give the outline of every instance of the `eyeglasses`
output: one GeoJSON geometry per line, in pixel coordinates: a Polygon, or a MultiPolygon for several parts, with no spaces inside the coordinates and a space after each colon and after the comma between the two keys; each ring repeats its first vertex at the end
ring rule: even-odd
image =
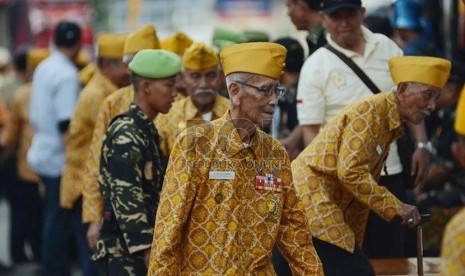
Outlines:
{"type": "Polygon", "coordinates": [[[237,83],[253,88],[262,93],[267,97],[269,97],[274,93],[278,98],[285,94],[286,90],[287,89],[282,86],[270,87],[264,88],[266,87],[259,87],[249,84],[245,82],[240,81],[236,81],[237,83]]]}

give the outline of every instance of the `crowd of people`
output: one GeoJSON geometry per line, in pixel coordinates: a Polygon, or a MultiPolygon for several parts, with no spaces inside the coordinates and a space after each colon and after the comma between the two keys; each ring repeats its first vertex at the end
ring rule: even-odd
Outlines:
{"type": "Polygon", "coordinates": [[[454,208],[456,215],[446,227],[441,254],[441,275],[463,275],[465,271],[463,236],[464,211],[458,212],[463,203],[465,156],[465,67],[458,61],[447,59],[431,39],[421,0],[397,0],[392,6],[392,19],[383,14],[367,16],[360,0],[286,0],[289,17],[297,29],[308,32],[305,48],[295,37],[281,37],[271,41],[266,33],[258,31],[241,32],[223,27],[215,29],[212,42],[195,41],[181,31],[160,41],[155,26],[148,25],[129,33],[106,33],[96,36],[96,57],[90,61],[81,48],[83,34],[78,24],[64,20],[56,25],[51,49],[23,47],[12,53],[0,48],[0,130],[2,194],[7,198],[11,208],[10,253],[14,264],[31,261],[39,262],[41,275],[70,275],[70,264],[76,259],[83,275],[376,275],[369,259],[412,257],[413,229],[421,223],[421,213],[430,213],[433,208],[454,208]]]}

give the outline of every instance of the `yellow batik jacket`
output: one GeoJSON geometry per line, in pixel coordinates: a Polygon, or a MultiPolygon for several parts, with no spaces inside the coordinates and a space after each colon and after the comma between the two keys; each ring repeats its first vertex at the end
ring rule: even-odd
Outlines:
{"type": "MultiPolygon", "coordinates": [[[[159,114],[155,120],[155,124],[159,132],[161,139],[161,148],[165,156],[168,157],[179,133],[188,127],[195,125],[201,124],[205,122],[189,96],[174,103],[170,110],[167,114],[159,114]]],[[[212,111],[212,121],[221,117],[230,109],[230,100],[222,96],[217,95],[212,111]]]]}
{"type": "Polygon", "coordinates": [[[7,148],[13,148],[17,145],[19,147],[17,153],[17,172],[19,179],[26,182],[39,183],[39,178],[30,167],[27,162],[27,152],[30,147],[32,141],[33,133],[29,118],[29,106],[31,91],[31,83],[27,83],[18,88],[13,95],[9,115],[2,133],[3,137],[2,138],[7,148]]]}
{"type": "Polygon", "coordinates": [[[98,183],[100,156],[103,139],[112,119],[116,116],[129,110],[130,105],[134,97],[133,85],[130,85],[117,90],[105,99],[101,104],[95,121],[95,125],[87,157],[84,179],[83,194],[83,211],[82,218],[84,223],[99,221],[102,218],[103,206],[102,198],[99,189],[98,183]]]}
{"type": "Polygon", "coordinates": [[[465,275],[465,209],[463,209],[457,213],[447,225],[444,234],[442,242],[441,255],[441,259],[440,276],[460,276],[465,275]]]}
{"type": "Polygon", "coordinates": [[[285,150],[281,144],[262,131],[257,129],[248,146],[244,145],[227,112],[224,117],[207,124],[199,125],[181,133],[171,152],[157,214],[148,275],[275,275],[271,260],[273,246],[276,242],[280,250],[288,261],[294,275],[323,275],[322,266],[313,246],[306,218],[293,186],[289,160],[285,150]]]}
{"type": "Polygon", "coordinates": [[[323,128],[315,139],[292,163],[292,171],[294,178],[294,184],[304,207],[310,226],[312,236],[337,246],[352,253],[356,244],[360,246],[363,240],[368,214],[370,209],[386,220],[391,220],[397,213],[402,203],[384,187],[377,184],[382,169],[389,150],[389,145],[402,135],[402,126],[397,108],[395,96],[393,92],[379,94],[347,107],[329,124],[323,128]]]}
{"type": "Polygon", "coordinates": [[[85,165],[87,161],[87,155],[94,129],[96,119],[100,104],[108,95],[117,90],[116,86],[98,70],[97,70],[80,94],[75,109],[74,114],[71,120],[69,128],[69,139],[66,148],[66,159],[64,168],[62,174],[60,192],[60,204],[62,208],[72,209],[76,201],[81,197],[84,184],[84,175],[85,165]]]}

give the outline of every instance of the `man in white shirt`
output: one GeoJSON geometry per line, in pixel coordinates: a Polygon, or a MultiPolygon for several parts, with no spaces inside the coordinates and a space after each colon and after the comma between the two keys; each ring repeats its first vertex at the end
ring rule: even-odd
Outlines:
{"type": "Polygon", "coordinates": [[[81,49],[81,31],[79,26],[74,22],[62,21],[55,28],[54,42],[56,49],[51,56],[42,62],[37,68],[33,76],[30,106],[30,119],[35,134],[27,158],[29,165],[39,176],[45,188],[41,264],[43,275],[69,275],[69,239],[73,231],[74,233],[79,253],[81,267],[84,275],[96,275],[96,269],[90,258],[92,253],[85,240],[86,228],[81,222],[79,213],[61,209],[59,205],[59,196],[60,180],[65,161],[65,154],[64,150],[68,135],[68,128],[81,87],[78,77],[78,70],[73,61],[81,49]]]}

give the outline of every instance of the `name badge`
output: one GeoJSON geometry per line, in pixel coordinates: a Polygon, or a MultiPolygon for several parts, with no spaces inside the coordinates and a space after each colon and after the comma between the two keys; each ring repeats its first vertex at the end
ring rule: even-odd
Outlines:
{"type": "Polygon", "coordinates": [[[376,150],[379,156],[381,154],[383,150],[382,149],[380,145],[379,144],[376,148],[376,150]]]}
{"type": "Polygon", "coordinates": [[[210,171],[209,174],[209,179],[218,180],[233,180],[235,177],[235,172],[233,171],[210,171]]]}

